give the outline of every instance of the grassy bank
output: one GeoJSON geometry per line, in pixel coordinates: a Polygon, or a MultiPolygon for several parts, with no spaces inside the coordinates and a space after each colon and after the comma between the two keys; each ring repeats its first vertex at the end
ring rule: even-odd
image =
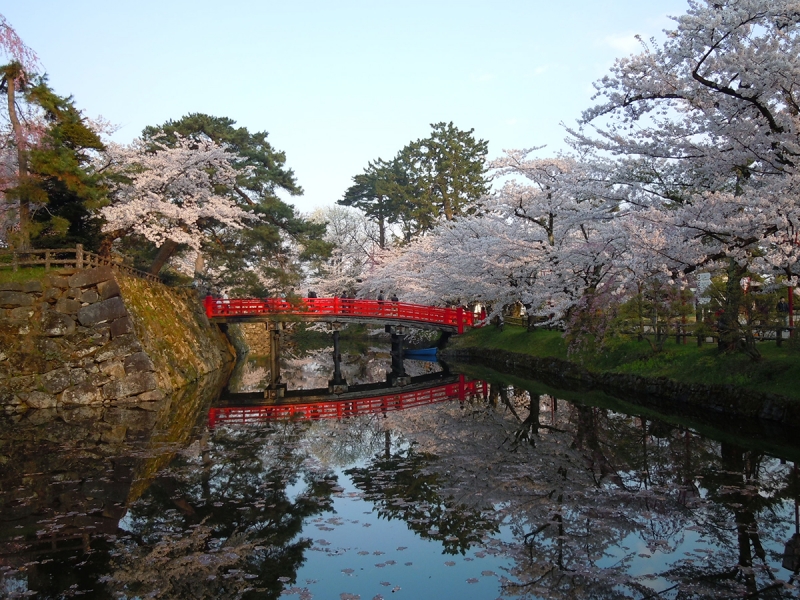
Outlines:
{"type": "Polygon", "coordinates": [[[503,331],[490,327],[473,330],[453,341],[453,347],[475,346],[541,357],[554,357],[579,363],[591,371],[624,373],[650,377],[663,377],[687,383],[736,385],[743,388],[778,394],[800,400],[800,349],[786,342],[779,348],[774,341],[764,341],[757,346],[763,358],[758,363],[743,354],[728,355],[719,353],[715,344],[706,344],[699,348],[692,340],[686,344],[676,344],[672,339],[666,343],[662,351],[654,353],[647,341],[617,339],[600,352],[592,355],[568,356],[566,344],[560,332],[543,330],[530,333],[523,328],[507,325],[503,331]]]}
{"type": "Polygon", "coordinates": [[[10,269],[0,269],[0,283],[24,283],[30,281],[41,281],[50,274],[56,274],[55,270],[46,271],[44,267],[32,267],[30,268],[23,268],[17,271],[14,271],[10,269]]]}

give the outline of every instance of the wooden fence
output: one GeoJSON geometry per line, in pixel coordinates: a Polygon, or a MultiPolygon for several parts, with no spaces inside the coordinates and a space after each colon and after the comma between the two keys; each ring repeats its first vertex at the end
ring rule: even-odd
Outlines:
{"type": "Polygon", "coordinates": [[[6,250],[0,250],[0,269],[10,269],[14,271],[24,268],[43,266],[46,271],[55,268],[66,268],[83,269],[104,266],[110,266],[115,270],[128,275],[155,282],[161,282],[160,278],[149,273],[132,268],[123,264],[117,260],[109,258],[84,250],[83,244],[77,244],[75,248],[43,249],[34,249],[22,251],[6,250]]]}

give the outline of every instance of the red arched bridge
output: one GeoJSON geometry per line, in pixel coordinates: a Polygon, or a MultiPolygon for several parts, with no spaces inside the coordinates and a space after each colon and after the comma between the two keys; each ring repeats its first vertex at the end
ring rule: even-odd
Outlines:
{"type": "MultiPolygon", "coordinates": [[[[209,425],[212,429],[219,424],[255,424],[267,421],[296,419],[303,420],[340,419],[358,415],[383,413],[454,400],[461,402],[477,394],[486,397],[488,385],[485,381],[468,380],[462,375],[452,377],[451,382],[417,389],[393,392],[388,394],[376,395],[374,391],[370,394],[364,392],[338,395],[333,399],[303,402],[300,397],[288,402],[284,400],[269,403],[214,406],[209,411],[209,425]]],[[[312,398],[320,390],[312,390],[309,394],[312,398]]]]}
{"type": "Polygon", "coordinates": [[[463,308],[445,308],[385,300],[370,300],[338,298],[300,298],[293,300],[278,298],[256,299],[224,299],[207,296],[204,302],[206,313],[209,319],[218,322],[269,321],[274,320],[341,321],[367,323],[380,322],[461,333],[469,326],[475,326],[475,318],[473,313],[463,308]]]}

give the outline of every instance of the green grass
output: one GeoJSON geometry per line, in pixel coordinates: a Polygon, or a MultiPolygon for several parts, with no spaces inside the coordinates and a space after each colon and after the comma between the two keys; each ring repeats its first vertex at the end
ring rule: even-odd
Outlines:
{"type": "Polygon", "coordinates": [[[56,273],[52,270],[46,271],[44,267],[32,267],[28,268],[21,268],[17,271],[13,271],[12,269],[0,269],[0,283],[21,283],[35,280],[40,281],[44,279],[47,275],[56,273]]]}
{"type": "Polygon", "coordinates": [[[762,357],[758,363],[743,354],[720,354],[715,344],[705,344],[699,348],[693,339],[686,344],[677,344],[672,340],[667,341],[662,351],[654,352],[646,341],[639,342],[633,339],[616,339],[594,355],[568,356],[566,343],[559,331],[539,331],[528,333],[524,328],[506,325],[504,331],[489,327],[473,330],[455,340],[455,346],[476,346],[489,349],[498,349],[540,357],[554,357],[578,362],[591,371],[626,373],[649,377],[663,377],[688,383],[696,383],[708,385],[727,384],[800,399],[800,351],[786,340],[780,349],[774,341],[759,342],[757,347],[762,357]]]}

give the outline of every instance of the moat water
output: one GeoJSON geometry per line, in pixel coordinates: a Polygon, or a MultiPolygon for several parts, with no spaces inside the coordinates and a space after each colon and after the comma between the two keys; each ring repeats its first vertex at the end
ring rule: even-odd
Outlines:
{"type": "MultiPolygon", "coordinates": [[[[800,598],[796,575],[800,567],[799,477],[800,443],[699,425],[670,417],[661,418],[575,394],[565,394],[494,375],[460,395],[405,410],[351,411],[341,418],[276,420],[265,417],[223,421],[208,418],[215,405],[235,405],[235,394],[261,391],[270,379],[264,362],[253,359],[239,366],[229,382],[209,378],[156,406],[38,411],[0,421],[0,596],[11,598],[296,598],[300,599],[687,598],[800,598]]],[[[282,376],[289,389],[325,387],[332,374],[329,350],[284,359],[282,376]]],[[[350,384],[379,384],[392,366],[387,347],[377,344],[343,357],[342,374],[350,384]]],[[[405,361],[411,379],[443,372],[437,362],[405,361]]]]}

